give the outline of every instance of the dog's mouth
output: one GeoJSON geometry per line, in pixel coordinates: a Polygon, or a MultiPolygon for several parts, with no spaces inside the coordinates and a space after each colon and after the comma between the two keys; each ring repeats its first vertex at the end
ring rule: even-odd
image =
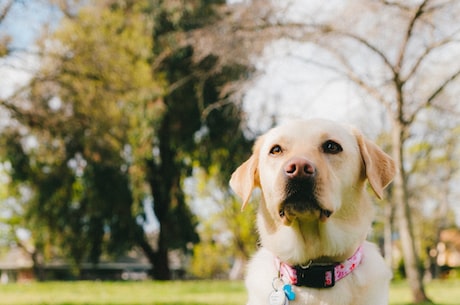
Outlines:
{"type": "Polygon", "coordinates": [[[288,183],[286,187],[286,195],[279,207],[278,213],[284,224],[289,225],[296,218],[309,218],[318,219],[324,223],[333,213],[333,211],[323,207],[315,194],[315,185],[312,183],[305,183],[304,180],[301,184],[294,182],[288,183]]]}
{"type": "Polygon", "coordinates": [[[290,225],[295,218],[299,218],[305,216],[311,215],[315,218],[319,219],[322,222],[326,222],[328,218],[332,215],[332,211],[325,209],[319,206],[313,207],[315,208],[305,209],[301,210],[301,211],[293,209],[292,205],[288,204],[282,204],[279,211],[279,215],[282,221],[286,225],[290,225]]]}

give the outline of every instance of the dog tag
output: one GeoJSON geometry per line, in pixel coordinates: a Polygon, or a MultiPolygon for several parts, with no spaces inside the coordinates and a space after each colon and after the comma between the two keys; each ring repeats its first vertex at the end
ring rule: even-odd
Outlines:
{"type": "Polygon", "coordinates": [[[269,301],[269,305],[286,305],[288,304],[288,300],[286,298],[284,291],[280,290],[275,290],[270,294],[269,301]]]}

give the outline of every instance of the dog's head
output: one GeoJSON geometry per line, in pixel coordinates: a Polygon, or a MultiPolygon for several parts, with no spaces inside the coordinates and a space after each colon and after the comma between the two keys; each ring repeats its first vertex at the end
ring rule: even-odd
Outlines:
{"type": "Polygon", "coordinates": [[[389,184],[395,173],[395,165],[389,156],[373,143],[366,139],[355,129],[329,121],[328,120],[295,121],[272,129],[257,140],[252,156],[233,173],[230,182],[231,187],[243,200],[243,208],[248,201],[254,188],[260,187],[267,212],[275,223],[279,223],[289,226],[295,220],[306,222],[318,221],[326,222],[337,213],[348,208],[362,196],[366,178],[378,197],[382,197],[384,188],[389,184]]]}

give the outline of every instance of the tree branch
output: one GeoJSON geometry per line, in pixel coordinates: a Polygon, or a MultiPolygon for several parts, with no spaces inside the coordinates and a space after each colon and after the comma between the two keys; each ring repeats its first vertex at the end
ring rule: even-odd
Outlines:
{"type": "Polygon", "coordinates": [[[427,107],[431,105],[436,98],[445,88],[448,85],[460,76],[460,68],[458,71],[453,74],[440,85],[427,100],[426,105],[427,107]]]}
{"type": "Polygon", "coordinates": [[[405,59],[405,56],[407,52],[407,48],[410,40],[411,40],[415,24],[419,18],[423,15],[425,6],[426,6],[429,0],[424,0],[419,6],[416,11],[413,17],[409,22],[408,28],[407,28],[406,32],[405,37],[402,44],[398,54],[398,58],[396,62],[395,70],[395,74],[399,74],[399,72],[405,59]]]}
{"type": "Polygon", "coordinates": [[[393,2],[386,0],[382,0],[381,3],[387,6],[394,6],[400,8],[402,10],[408,11],[410,10],[410,6],[403,5],[402,3],[398,2],[393,2]]]}
{"type": "Polygon", "coordinates": [[[327,46],[322,46],[327,50],[339,61],[346,70],[346,71],[339,69],[333,65],[329,65],[313,61],[309,61],[313,64],[319,67],[321,67],[338,74],[343,76],[351,81],[357,85],[383,105],[386,109],[390,110],[391,106],[389,102],[386,100],[384,95],[374,86],[370,85],[362,78],[357,74],[355,72],[346,57],[339,51],[335,49],[331,48],[327,46]]]}
{"type": "Polygon", "coordinates": [[[10,0],[12,1],[7,2],[4,6],[0,12],[0,24],[2,23],[8,14],[8,13],[11,9],[12,6],[14,2],[14,0],[10,0]]]}
{"type": "Polygon", "coordinates": [[[328,28],[328,31],[331,31],[333,35],[334,34],[340,35],[344,37],[350,38],[364,46],[369,50],[371,51],[381,59],[390,70],[394,73],[396,73],[395,68],[394,66],[386,55],[377,47],[372,44],[367,40],[353,33],[337,30],[332,29],[328,28]]]}
{"type": "Polygon", "coordinates": [[[448,85],[457,79],[460,75],[460,69],[454,73],[448,78],[435,90],[433,92],[428,98],[425,103],[422,103],[412,114],[409,118],[407,122],[412,123],[415,119],[418,113],[425,108],[431,106],[439,95],[441,94],[448,85]]]}
{"type": "Polygon", "coordinates": [[[433,44],[425,49],[425,52],[418,57],[413,67],[412,68],[404,78],[401,77],[401,81],[404,83],[405,82],[413,76],[418,70],[418,69],[425,58],[429,55],[435,50],[444,46],[450,43],[456,43],[460,42],[452,39],[454,36],[460,32],[460,29],[448,37],[445,38],[433,44]]]}

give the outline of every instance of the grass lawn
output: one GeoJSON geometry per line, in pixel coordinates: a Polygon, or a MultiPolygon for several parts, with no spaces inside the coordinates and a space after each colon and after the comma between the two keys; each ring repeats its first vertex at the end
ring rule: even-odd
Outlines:
{"type": "MultiPolygon", "coordinates": [[[[236,305],[245,304],[246,294],[242,282],[214,281],[191,281],[189,282],[56,282],[21,284],[10,284],[0,286],[0,304],[11,305],[118,305],[236,305]]],[[[460,305],[460,281],[451,281],[438,281],[430,283],[427,287],[427,292],[436,305],[460,305]]],[[[390,305],[409,305],[411,298],[406,282],[392,284],[390,299],[390,305]]]]}

